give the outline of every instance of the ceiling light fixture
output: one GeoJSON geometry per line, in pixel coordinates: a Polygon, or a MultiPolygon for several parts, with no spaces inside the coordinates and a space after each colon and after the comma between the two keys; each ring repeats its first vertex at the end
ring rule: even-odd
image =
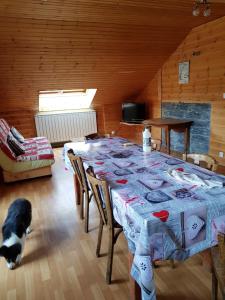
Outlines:
{"type": "Polygon", "coordinates": [[[208,1],[209,0],[196,0],[194,5],[193,10],[192,12],[193,16],[199,16],[202,10],[202,12],[203,16],[208,17],[211,15],[211,10],[210,5],[208,1]]]}

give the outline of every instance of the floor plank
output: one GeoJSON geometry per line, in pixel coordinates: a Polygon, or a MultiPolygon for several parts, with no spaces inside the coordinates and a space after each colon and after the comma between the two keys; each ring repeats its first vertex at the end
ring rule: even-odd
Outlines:
{"type": "MultiPolygon", "coordinates": [[[[32,233],[27,237],[22,265],[13,271],[7,269],[4,259],[0,259],[0,299],[15,300],[66,300],[75,299],[102,300],[129,299],[129,279],[128,266],[127,243],[123,236],[120,236],[115,249],[112,284],[107,286],[104,279],[106,268],[107,239],[103,239],[102,255],[99,259],[95,257],[95,252],[97,236],[98,216],[95,206],[91,203],[90,228],[90,234],[84,234],[84,225],[79,216],[79,212],[75,203],[73,185],[73,178],[69,171],[65,170],[61,154],[61,149],[55,149],[56,162],[53,168],[53,176],[16,183],[0,185],[0,222],[3,223],[9,205],[15,198],[24,197],[32,201],[33,211],[32,233]]],[[[164,262],[155,271],[158,299],[163,300],[173,299],[210,300],[211,282],[210,274],[202,266],[198,257],[193,257],[183,264],[179,263],[175,269],[171,269],[170,265],[164,262]]]]}

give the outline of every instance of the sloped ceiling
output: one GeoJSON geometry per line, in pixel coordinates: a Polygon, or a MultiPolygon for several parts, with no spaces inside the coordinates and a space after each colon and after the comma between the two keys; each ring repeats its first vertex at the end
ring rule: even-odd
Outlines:
{"type": "Polygon", "coordinates": [[[94,101],[95,104],[119,102],[126,98],[134,96],[142,90],[167,58],[176,48],[184,38],[191,28],[225,15],[225,2],[212,5],[212,16],[208,18],[192,16],[193,0],[152,0],[81,0],[0,0],[0,111],[14,109],[27,109],[36,110],[38,106],[38,91],[53,89],[98,88],[94,101]]]}

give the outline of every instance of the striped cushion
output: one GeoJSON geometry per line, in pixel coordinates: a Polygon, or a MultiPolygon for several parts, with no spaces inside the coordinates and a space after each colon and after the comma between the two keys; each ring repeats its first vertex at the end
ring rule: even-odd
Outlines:
{"type": "Polygon", "coordinates": [[[25,153],[25,150],[24,147],[19,143],[20,142],[16,140],[18,139],[15,139],[11,132],[10,132],[7,137],[7,141],[8,145],[12,151],[15,155],[16,156],[18,156],[25,153]]]}
{"type": "Polygon", "coordinates": [[[20,143],[24,143],[25,140],[21,133],[14,127],[13,126],[10,130],[12,134],[20,143]]]}

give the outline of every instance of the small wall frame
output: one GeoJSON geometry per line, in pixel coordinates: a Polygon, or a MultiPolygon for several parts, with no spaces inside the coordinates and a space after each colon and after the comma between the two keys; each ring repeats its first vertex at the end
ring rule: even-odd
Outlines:
{"type": "Polygon", "coordinates": [[[189,83],[190,71],[190,62],[188,61],[183,61],[185,62],[180,62],[178,66],[179,82],[179,84],[187,84],[189,83]]]}

